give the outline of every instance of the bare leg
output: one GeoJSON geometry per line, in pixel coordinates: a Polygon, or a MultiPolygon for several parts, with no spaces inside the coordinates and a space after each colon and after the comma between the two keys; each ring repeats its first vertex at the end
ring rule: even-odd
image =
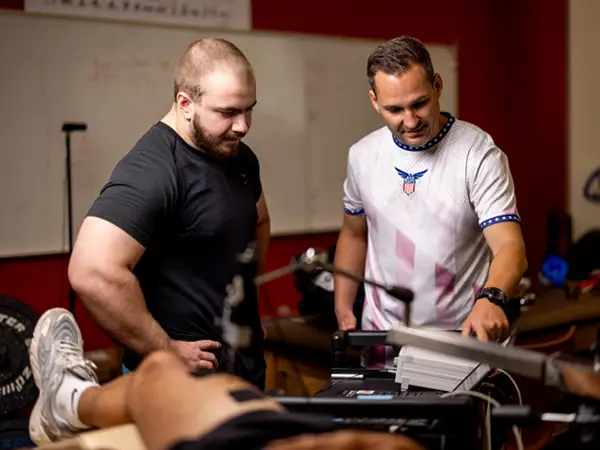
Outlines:
{"type": "Polygon", "coordinates": [[[30,348],[30,357],[33,375],[40,392],[30,418],[30,436],[39,445],[65,439],[88,428],[103,428],[133,422],[150,450],[163,450],[182,440],[197,439],[221,424],[243,413],[259,410],[284,410],[275,400],[264,397],[256,387],[236,377],[225,375],[214,375],[198,378],[191,376],[186,364],[176,355],[166,352],[158,352],[148,356],[133,373],[99,387],[92,365],[83,356],[83,343],[79,329],[71,313],[61,308],[48,310],[37,322],[30,348]],[[234,390],[254,391],[256,399],[239,402],[230,393],[234,390]]]}
{"type": "Polygon", "coordinates": [[[221,424],[243,413],[259,410],[284,410],[277,402],[266,397],[240,402],[231,396],[230,392],[236,390],[247,390],[262,394],[256,387],[236,377],[223,374],[218,374],[200,378],[190,376],[187,367],[177,356],[166,352],[158,352],[147,357],[133,374],[127,400],[129,411],[149,450],[164,450],[181,440],[197,439],[221,424]]]}
{"type": "Polygon", "coordinates": [[[39,392],[38,398],[30,416],[29,431],[32,440],[39,446],[52,442],[68,439],[79,432],[92,428],[102,428],[131,422],[131,416],[126,402],[131,384],[131,375],[121,377],[114,381],[100,387],[92,362],[85,359],[83,351],[83,342],[78,325],[70,312],[61,308],[52,308],[44,313],[37,322],[29,350],[32,373],[39,392]]]}
{"type": "Polygon", "coordinates": [[[129,374],[120,377],[110,382],[98,387],[91,387],[85,390],[81,396],[78,406],[78,414],[82,423],[94,428],[105,428],[133,422],[127,404],[128,394],[134,374],[129,374]]]}
{"type": "MultiPolygon", "coordinates": [[[[159,352],[149,356],[136,371],[99,387],[91,387],[84,392],[80,400],[78,410],[81,421],[88,425],[100,428],[109,427],[131,422],[135,423],[149,450],[165,450],[181,440],[197,439],[239,414],[256,410],[284,410],[281,406],[267,397],[239,403],[229,393],[234,390],[251,390],[260,394],[255,387],[236,377],[219,374],[203,378],[195,378],[189,375],[187,367],[178,357],[165,352],[159,352]]],[[[384,450],[424,450],[411,439],[395,435],[357,431],[343,431],[283,439],[269,444],[268,448],[274,450],[366,449],[377,448],[384,450]]]]}

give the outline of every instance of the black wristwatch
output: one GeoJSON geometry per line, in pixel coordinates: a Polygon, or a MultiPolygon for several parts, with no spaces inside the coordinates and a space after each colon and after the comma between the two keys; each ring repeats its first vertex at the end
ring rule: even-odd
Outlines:
{"type": "Polygon", "coordinates": [[[478,300],[481,298],[485,298],[494,304],[502,308],[504,308],[509,301],[508,296],[500,289],[492,287],[488,287],[482,289],[479,293],[477,299],[478,300]]]}

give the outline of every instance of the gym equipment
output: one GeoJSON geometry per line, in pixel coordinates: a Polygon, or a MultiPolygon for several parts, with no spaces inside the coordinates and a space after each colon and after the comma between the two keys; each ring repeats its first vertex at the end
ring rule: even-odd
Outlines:
{"type": "Polygon", "coordinates": [[[492,409],[492,418],[504,424],[521,425],[534,421],[542,421],[569,424],[571,429],[564,435],[563,445],[567,443],[569,449],[596,449],[600,447],[600,329],[594,347],[594,364],[590,365],[566,360],[529,350],[516,347],[507,348],[495,343],[482,342],[471,338],[466,338],[443,331],[426,329],[411,328],[398,324],[389,333],[387,342],[391,345],[411,345],[432,351],[444,353],[448,355],[480,361],[498,368],[539,381],[544,385],[559,388],[576,401],[577,406],[571,414],[534,411],[526,405],[501,406],[492,409]]]}
{"type": "MultiPolygon", "coordinates": [[[[387,367],[351,367],[344,354],[349,348],[385,346],[388,331],[357,331],[338,331],[332,335],[332,351],[333,365],[330,379],[321,390],[312,397],[271,396],[278,402],[293,412],[311,414],[325,414],[331,417],[336,428],[348,428],[399,433],[411,437],[430,450],[468,450],[481,448],[481,439],[484,420],[481,407],[469,396],[445,396],[443,391],[411,386],[405,390],[395,379],[395,371],[387,367]]],[[[473,384],[464,382],[457,391],[468,390],[473,384]]]]}
{"type": "MultiPolygon", "coordinates": [[[[288,265],[265,274],[259,276],[255,276],[256,253],[254,243],[251,243],[243,254],[238,257],[238,269],[229,286],[225,301],[223,316],[216,319],[216,325],[220,327],[223,340],[229,347],[232,358],[236,351],[241,348],[246,348],[252,340],[252,331],[244,322],[242,315],[238,311],[243,307],[245,291],[253,279],[255,286],[259,286],[292,273],[299,270],[312,271],[325,271],[335,274],[339,274],[361,283],[379,288],[400,301],[404,304],[404,323],[408,325],[410,321],[410,306],[415,294],[409,289],[400,286],[383,284],[348,272],[338,268],[329,263],[329,256],[327,251],[310,248],[298,257],[293,259],[288,265]]],[[[231,358],[227,363],[230,364],[229,371],[233,371],[234,362],[231,358]]]]}
{"type": "Polygon", "coordinates": [[[15,299],[5,296],[0,296],[0,417],[15,413],[36,399],[38,394],[38,390],[34,382],[30,366],[28,351],[34,328],[39,316],[31,307],[15,299]]]}
{"type": "MultiPolygon", "coordinates": [[[[431,449],[453,449],[469,450],[479,448],[482,421],[480,407],[470,398],[443,398],[437,393],[428,396],[425,392],[401,392],[400,386],[385,371],[360,369],[357,373],[347,374],[348,370],[342,367],[344,347],[365,344],[385,343],[387,332],[338,332],[333,336],[334,362],[332,381],[313,397],[307,396],[296,397],[273,395],[273,399],[292,411],[313,414],[325,414],[331,417],[336,427],[375,430],[386,430],[411,436],[431,449]],[[393,392],[382,395],[371,395],[381,393],[381,386],[390,387],[393,392]]],[[[289,265],[252,279],[257,286],[298,271],[339,274],[364,284],[373,286],[384,291],[404,304],[404,324],[410,324],[410,308],[414,295],[412,291],[400,286],[382,284],[342,270],[330,264],[328,252],[310,248],[305,252],[293,259],[289,265]]],[[[243,320],[233,320],[235,310],[244,300],[244,291],[248,285],[243,279],[252,276],[252,271],[248,269],[252,264],[254,249],[250,248],[239,259],[241,267],[229,286],[223,317],[218,321],[223,330],[223,339],[232,349],[246,346],[250,339],[251,328],[245,326],[243,320]]]]}
{"type": "MultiPolygon", "coordinates": [[[[330,272],[324,271],[308,271],[300,270],[294,272],[293,277],[295,290],[302,296],[297,304],[299,315],[306,316],[311,316],[318,319],[319,321],[332,327],[337,327],[337,319],[335,314],[334,299],[334,276],[330,272]]],[[[362,283],[358,287],[356,296],[353,307],[354,316],[356,317],[357,323],[361,323],[365,297],[365,288],[362,283]]],[[[330,262],[334,260],[337,247],[337,241],[328,247],[328,258],[330,262]]],[[[293,257],[298,258],[300,254],[293,257]]]]}
{"type": "Polygon", "coordinates": [[[292,261],[289,265],[266,274],[256,277],[255,282],[257,286],[284,276],[297,270],[314,271],[325,271],[334,274],[338,274],[353,280],[361,284],[369,285],[382,290],[404,304],[404,323],[408,325],[410,322],[410,306],[414,298],[414,294],[411,290],[401,286],[381,283],[346,271],[335,266],[329,262],[328,252],[323,250],[318,250],[314,248],[309,248],[308,250],[292,261]]]}
{"type": "MultiPolygon", "coordinates": [[[[68,237],[68,254],[71,255],[73,246],[73,229],[72,206],[72,188],[71,165],[71,151],[70,138],[72,132],[83,131],[87,131],[87,125],[84,123],[63,123],[62,130],[65,134],[66,156],[67,191],[68,237]]],[[[68,298],[69,310],[75,317],[75,293],[72,287],[69,285],[69,296],[68,298]]]]}
{"type": "Polygon", "coordinates": [[[35,447],[35,445],[30,438],[28,429],[29,421],[24,419],[4,420],[0,419],[0,450],[4,450],[22,448],[30,448],[35,447]]]}
{"type": "Polygon", "coordinates": [[[438,395],[401,395],[391,398],[374,390],[356,388],[345,390],[351,393],[359,393],[350,397],[343,394],[337,397],[318,396],[312,397],[271,397],[291,412],[330,416],[336,428],[341,429],[347,428],[389,432],[404,435],[412,438],[430,450],[475,450],[480,448],[480,415],[474,401],[468,397],[442,398],[438,395]]]}
{"type": "MultiPolygon", "coordinates": [[[[583,384],[570,382],[576,377],[592,380],[598,383],[597,393],[600,392],[600,373],[594,371],[593,367],[578,363],[568,361],[530,350],[517,347],[505,347],[497,343],[484,342],[473,338],[465,338],[458,334],[446,331],[422,328],[407,327],[398,323],[388,334],[388,345],[410,345],[456,357],[480,361],[495,367],[504,369],[510,372],[531,378],[545,385],[559,388],[570,394],[582,396],[588,396],[589,392],[583,384]]],[[[597,398],[600,402],[600,393],[597,398]]]]}

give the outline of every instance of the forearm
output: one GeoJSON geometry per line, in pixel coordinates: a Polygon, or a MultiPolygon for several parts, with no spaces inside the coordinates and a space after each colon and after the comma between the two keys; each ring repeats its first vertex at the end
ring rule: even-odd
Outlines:
{"type": "Polygon", "coordinates": [[[270,240],[270,220],[267,219],[262,222],[257,224],[255,235],[256,244],[257,260],[257,270],[258,274],[263,274],[266,261],[267,254],[270,240]]]}
{"type": "MultiPolygon", "coordinates": [[[[338,268],[360,276],[364,275],[367,246],[367,241],[366,236],[361,236],[345,231],[341,230],[336,249],[334,265],[338,268]]],[[[359,283],[342,275],[334,274],[334,299],[336,311],[345,311],[352,310],[356,297],[359,283]]]]}
{"type": "Polygon", "coordinates": [[[519,243],[510,243],[503,245],[491,262],[488,278],[484,287],[495,287],[504,291],[507,295],[511,296],[515,294],[520,280],[527,269],[527,263],[524,245],[519,243]]]}
{"type": "Polygon", "coordinates": [[[155,350],[168,349],[170,341],[169,337],[147,310],[144,297],[138,282],[132,272],[125,270],[111,276],[90,275],[87,282],[79,287],[78,294],[88,311],[99,326],[111,337],[140,355],[146,355],[155,350]]]}

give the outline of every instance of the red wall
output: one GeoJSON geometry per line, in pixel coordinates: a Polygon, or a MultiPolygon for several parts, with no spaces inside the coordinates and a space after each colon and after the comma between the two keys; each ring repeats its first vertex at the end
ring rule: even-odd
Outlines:
{"type": "MultiPolygon", "coordinates": [[[[471,121],[490,132],[501,148],[508,154],[515,179],[519,205],[532,273],[539,270],[545,247],[545,215],[553,208],[566,209],[567,187],[567,0],[505,0],[501,2],[481,0],[431,0],[427,2],[395,2],[383,0],[327,0],[305,0],[294,2],[274,0],[253,0],[253,21],[255,30],[265,30],[384,39],[403,34],[413,35],[428,43],[454,44],[458,46],[459,64],[459,118],[471,121]],[[537,175],[544,176],[544,180],[533,181],[537,175]]],[[[0,292],[31,304],[40,311],[55,305],[67,306],[66,260],[63,256],[0,261],[0,292]]],[[[273,239],[267,269],[277,268],[289,262],[290,258],[310,246],[328,246],[335,238],[335,234],[306,236],[295,236],[273,239]]],[[[273,307],[263,306],[263,314],[269,314],[282,304],[290,304],[292,311],[298,298],[290,276],[271,283],[262,293],[273,307]]],[[[88,349],[109,345],[109,340],[99,332],[82,310],[77,313],[88,349]]],[[[22,9],[23,2],[18,0],[0,0],[0,8],[22,9]]]]}

